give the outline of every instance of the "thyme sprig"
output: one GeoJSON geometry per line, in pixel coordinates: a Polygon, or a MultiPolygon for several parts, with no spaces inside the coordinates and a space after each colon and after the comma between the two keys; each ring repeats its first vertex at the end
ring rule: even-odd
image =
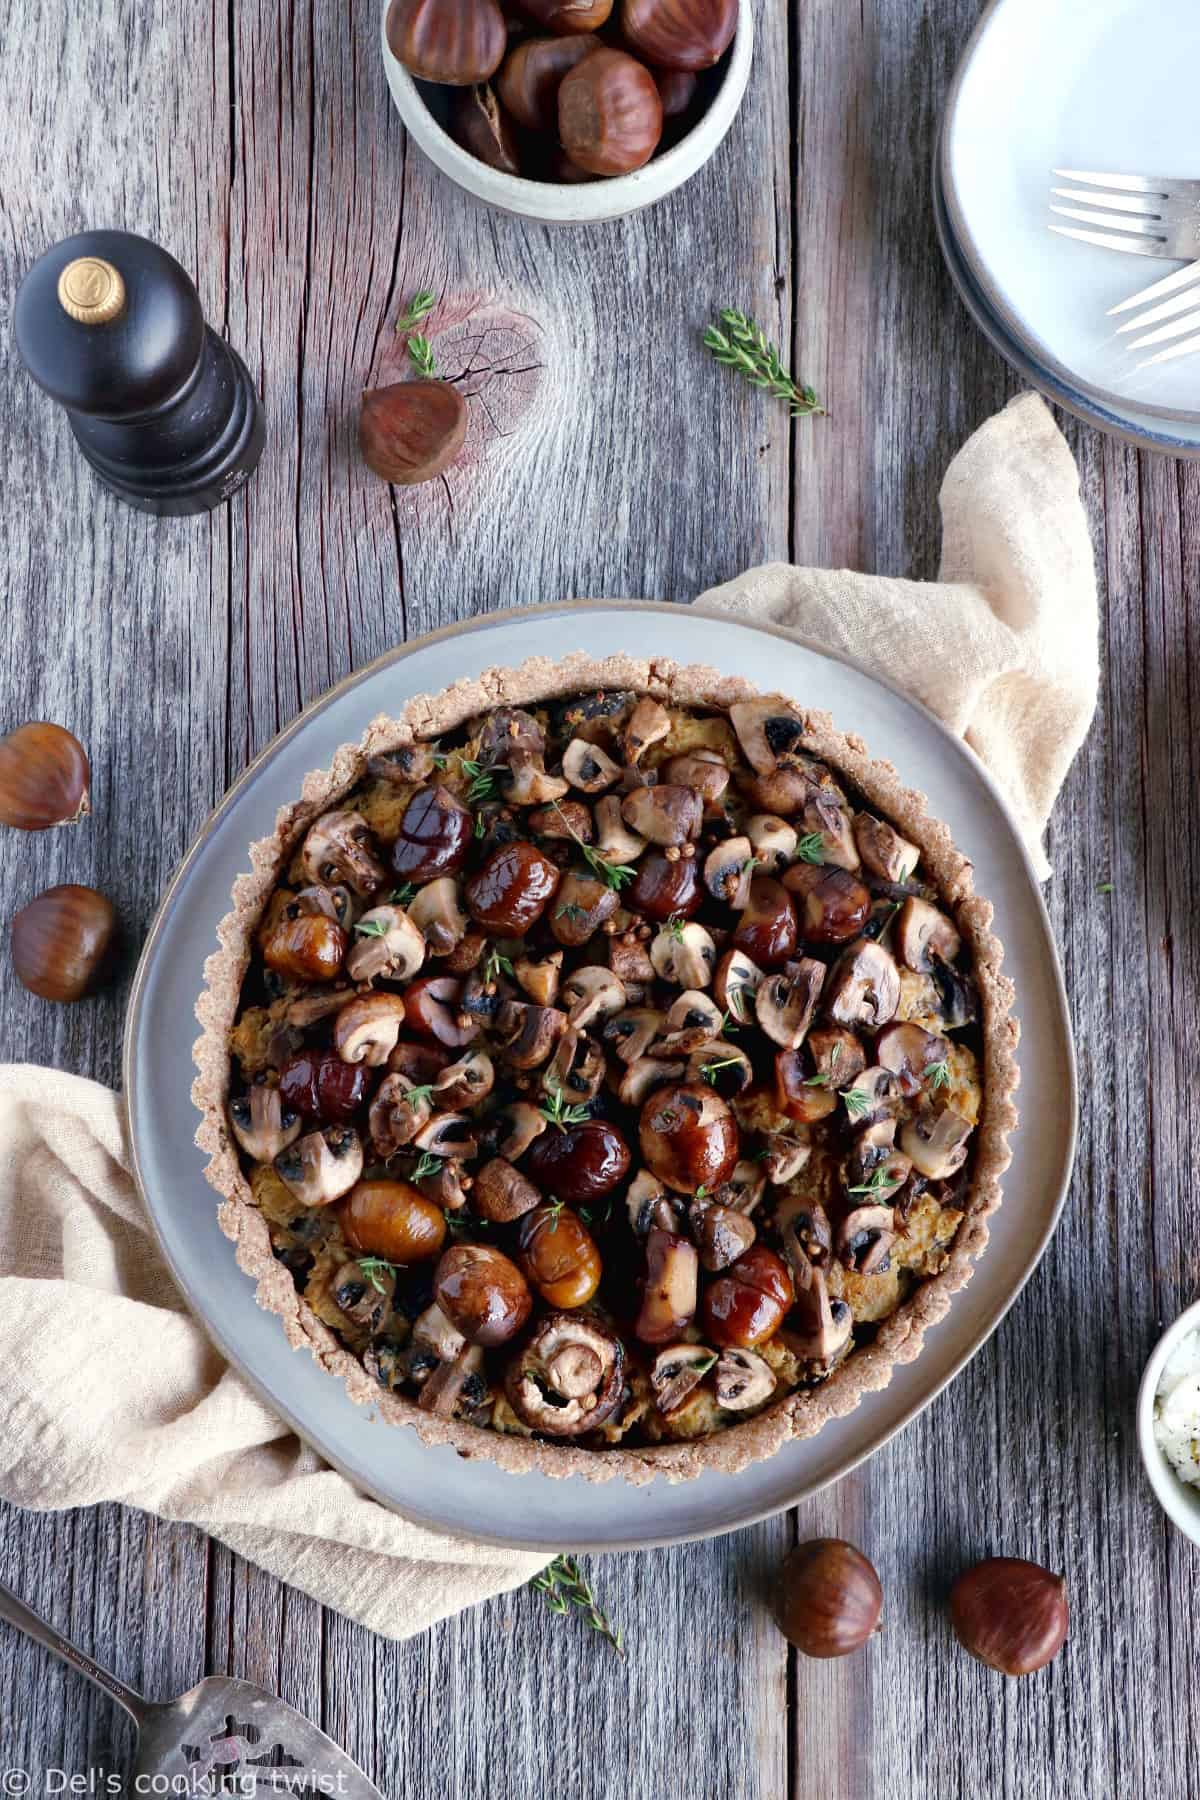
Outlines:
{"type": "Polygon", "coordinates": [[[579,848],[590,869],[613,889],[619,891],[626,883],[634,878],[636,871],[628,864],[609,864],[598,851],[586,844],[570,824],[558,801],[554,800],[552,804],[566,830],[579,848]]]}
{"type": "Polygon", "coordinates": [[[856,1087],[851,1087],[843,1092],[841,1097],[845,1104],[847,1112],[851,1119],[861,1118],[870,1108],[872,1103],[871,1098],[867,1091],[856,1087]]]}
{"type": "Polygon", "coordinates": [[[395,329],[397,336],[412,331],[434,308],[437,302],[437,294],[431,290],[419,290],[410,297],[404,310],[398,318],[395,329]]]}
{"type": "Polygon", "coordinates": [[[532,1578],[531,1587],[543,1594],[551,1611],[559,1617],[566,1617],[573,1606],[582,1612],[589,1627],[612,1645],[619,1655],[624,1656],[622,1633],[611,1622],[599,1604],[575,1557],[562,1555],[555,1558],[542,1573],[532,1578]]]}
{"type": "Polygon", "coordinates": [[[542,1115],[550,1123],[565,1131],[568,1127],[588,1121],[591,1117],[588,1107],[582,1104],[568,1104],[560,1086],[548,1086],[546,1090],[549,1099],[538,1108],[542,1115]]]}
{"type": "Polygon", "coordinates": [[[825,412],[812,388],[798,383],[783,365],[778,352],[756,321],[737,309],[725,308],[719,312],[719,324],[707,327],[703,334],[703,344],[718,362],[734,370],[753,387],[767,391],[772,397],[786,402],[793,417],[819,415],[825,412]]]}
{"type": "Polygon", "coordinates": [[[825,843],[824,834],[819,831],[802,836],[797,842],[796,855],[799,859],[812,864],[821,864],[824,859],[825,843]]]}
{"type": "Polygon", "coordinates": [[[711,1061],[702,1065],[700,1069],[700,1073],[703,1079],[715,1087],[718,1072],[727,1067],[740,1065],[742,1061],[741,1054],[722,1059],[711,1061]]]}
{"type": "Polygon", "coordinates": [[[491,799],[495,796],[496,774],[494,770],[475,759],[464,759],[459,766],[470,781],[467,796],[468,802],[477,802],[491,799]]]}
{"type": "Polygon", "coordinates": [[[382,1294],[387,1292],[384,1277],[388,1275],[395,1277],[398,1272],[396,1265],[382,1258],[371,1256],[358,1258],[358,1268],[375,1290],[382,1294]]]}
{"type": "Polygon", "coordinates": [[[499,953],[493,946],[484,959],[482,969],[482,978],[485,984],[496,982],[500,974],[513,975],[513,967],[511,959],[499,953]]]}
{"type": "Polygon", "coordinates": [[[356,922],[353,928],[355,932],[365,937],[382,938],[386,936],[388,927],[383,921],[375,919],[365,918],[356,922]]]}
{"type": "Polygon", "coordinates": [[[408,338],[407,349],[409,357],[420,374],[428,378],[436,377],[437,373],[436,364],[433,350],[428,338],[420,334],[413,334],[408,338]]]}
{"type": "Polygon", "coordinates": [[[851,1195],[863,1195],[874,1196],[880,1194],[883,1190],[893,1188],[898,1185],[886,1162],[875,1169],[864,1183],[849,1187],[847,1191],[851,1195]]]}
{"type": "Polygon", "coordinates": [[[442,1158],[429,1152],[422,1152],[420,1157],[412,1172],[411,1180],[415,1182],[432,1175],[439,1173],[443,1164],[442,1158]]]}
{"type": "Polygon", "coordinates": [[[936,1091],[940,1088],[950,1085],[951,1078],[948,1063],[945,1059],[927,1065],[925,1072],[931,1091],[936,1091]]]}

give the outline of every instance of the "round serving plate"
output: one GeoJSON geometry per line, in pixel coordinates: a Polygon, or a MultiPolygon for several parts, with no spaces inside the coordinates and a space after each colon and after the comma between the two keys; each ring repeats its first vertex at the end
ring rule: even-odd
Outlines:
{"type": "Polygon", "coordinates": [[[777,1512],[847,1473],[925,1407],[987,1339],[1030,1275],[1050,1238],[1063,1203],[1074,1152],[1076,1101],[1073,1049],[1061,975],[1041,894],[1008,809],[975,756],[922,707],[844,658],[778,632],[663,604],[597,602],[535,607],[490,616],[399,647],[347,679],[307,710],[256,759],[211,817],[168,888],[143,953],[127,1017],[124,1075],[135,1174],[174,1277],[224,1355],[295,1430],[364,1491],[430,1529],[495,1544],[548,1551],[645,1547],[725,1532],[777,1512]],[[978,889],[992,901],[1021,1020],[1021,1122],[988,1250],[913,1364],[897,1367],[886,1391],[866,1396],[856,1412],[735,1476],[711,1474],[673,1486],[660,1479],[646,1486],[504,1473],[485,1458],[464,1461],[451,1447],[430,1448],[351,1402],[340,1381],[288,1346],[278,1319],[260,1309],[217,1223],[217,1203],[193,1140],[199,1120],[190,1099],[195,1002],[235,878],[248,867],[247,845],[271,831],[278,808],[299,795],[306,772],[327,766],[338,746],[357,740],[372,717],[492,667],[582,651],[599,658],[625,646],[638,656],[704,663],[827,710],[923,792],[975,866],[978,889]]]}
{"type": "Polygon", "coordinates": [[[1184,460],[1200,457],[1200,423],[1193,427],[1180,423],[1170,424],[1137,412],[1122,403],[1110,407],[1100,403],[1038,362],[1029,350],[1010,334],[973,278],[956,237],[941,183],[940,159],[935,157],[933,176],[933,206],[935,225],[948,271],[962,301],[985,337],[1011,367],[1049,400],[1082,421],[1140,448],[1159,451],[1184,460]]]}
{"type": "Polygon", "coordinates": [[[1002,327],[1051,374],[1107,406],[1195,428],[1200,440],[1200,356],[1138,370],[1149,351],[1131,353],[1108,310],[1179,266],[1179,262],[1115,251],[1055,235],[1047,226],[1090,229],[1081,222],[1051,214],[1051,186],[1079,186],[1052,174],[1062,169],[1200,178],[1200,154],[1195,133],[1195,81],[1200,59],[1200,10],[1193,0],[1099,0],[1048,5],[1045,0],[992,0],[972,36],[950,91],[941,144],[941,172],[945,201],[962,257],[1002,327]]]}

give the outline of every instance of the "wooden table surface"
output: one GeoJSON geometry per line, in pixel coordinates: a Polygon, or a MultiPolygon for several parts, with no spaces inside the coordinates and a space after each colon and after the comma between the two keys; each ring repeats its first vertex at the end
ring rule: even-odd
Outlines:
{"type": "MultiPolygon", "coordinates": [[[[103,496],[74,452],[66,425],[6,355],[0,418],[5,543],[0,728],[44,716],[73,726],[94,758],[96,814],[86,830],[2,843],[0,914],[57,880],[91,880],[114,896],[137,941],[176,862],[232,777],[308,699],[391,644],[474,613],[567,595],[684,598],[767,557],[931,577],[939,559],[938,486],[950,454],[1017,386],[962,312],[937,255],[927,194],[936,118],[980,0],[763,3],[752,86],[730,140],[691,185],[639,218],[585,231],[553,231],[474,208],[407,144],[384,87],[375,1],[121,0],[0,0],[10,120],[0,174],[0,330],[25,267],[61,234],[104,223],[159,238],[196,274],[208,315],[243,353],[266,398],[268,449],[252,485],[212,518],[156,522],[103,496]],[[363,471],[353,445],[357,395],[386,369],[401,300],[424,285],[445,296],[434,327],[493,373],[462,468],[419,492],[393,492],[363,471]],[[696,346],[699,329],[723,303],[755,313],[829,400],[829,420],[798,423],[715,367],[696,346]]],[[[1200,1695],[1188,1598],[1194,1555],[1158,1512],[1139,1474],[1131,1407],[1142,1362],[1159,1329],[1196,1291],[1195,889],[1200,838],[1189,605],[1200,600],[1200,469],[1138,453],[1065,420],[1095,532],[1104,659],[1098,718],[1053,819],[1049,895],[1077,1031],[1085,1119],[1068,1211],[1039,1272],[993,1339],[946,1394],[865,1468],[791,1514],[717,1542],[590,1562],[604,1602],[626,1631],[627,1660],[523,1590],[396,1647],[288,1592],[201,1536],[115,1507],[64,1515],[3,1514],[0,1574],[126,1679],[161,1697],[221,1670],[275,1686],[337,1736],[394,1800],[699,1796],[746,1800],[895,1800],[895,1796],[1195,1795],[1200,1789],[1200,1695]],[[1069,1646],[1047,1674],[1013,1685],[969,1662],[952,1644],[942,1601],[959,1567],[989,1551],[1031,1555],[1067,1573],[1074,1608],[1069,1646]],[[823,1532],[852,1537],[876,1560],[888,1594],[886,1632],[865,1654],[833,1666],[791,1659],[762,1602],[786,1546],[823,1532]]],[[[0,1635],[0,1768],[118,1768],[128,1746],[113,1709],[29,1644],[0,1635]]],[[[3,1054],[117,1080],[125,992],[57,1011],[20,990],[2,959],[3,1054]]]]}

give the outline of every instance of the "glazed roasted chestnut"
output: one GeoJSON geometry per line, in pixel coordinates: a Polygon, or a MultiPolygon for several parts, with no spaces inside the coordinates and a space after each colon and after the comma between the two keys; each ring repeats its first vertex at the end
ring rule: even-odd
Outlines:
{"type": "Polygon", "coordinates": [[[469,1342],[488,1348],[507,1342],[520,1331],[531,1311],[532,1295],[519,1267],[500,1251],[487,1245],[457,1244],[444,1251],[434,1275],[433,1296],[445,1314],[469,1342]]]}
{"type": "Polygon", "coordinates": [[[497,78],[496,87],[502,104],[518,123],[531,131],[552,132],[557,126],[557,99],[559,86],[566,73],[598,46],[598,40],[588,32],[570,36],[538,37],[522,40],[507,56],[497,78]]]}
{"type": "Polygon", "coordinates": [[[699,72],[714,65],[728,48],[736,32],[738,11],[737,0],[624,0],[621,17],[622,34],[633,50],[658,67],[699,72]]]}
{"type": "Polygon", "coordinates": [[[464,900],[471,917],[486,930],[501,936],[521,937],[538,921],[559,885],[561,871],[530,842],[518,840],[495,849],[465,884],[464,900]]]}
{"type": "Polygon", "coordinates": [[[487,81],[502,61],[508,40],[503,15],[495,0],[392,0],[387,16],[386,31],[389,50],[412,74],[431,82],[466,87],[487,81]]]}
{"type": "Polygon", "coordinates": [[[463,91],[457,98],[452,115],[453,134],[462,147],[486,165],[508,175],[518,175],[520,171],[519,149],[512,122],[490,84],[482,84],[463,91]]]}
{"type": "Polygon", "coordinates": [[[607,22],[612,10],[613,0],[520,0],[520,10],[548,30],[561,34],[591,33],[607,22]]]}
{"type": "Polygon", "coordinates": [[[526,1215],[520,1225],[521,1267],[544,1301],[555,1308],[570,1310],[585,1305],[595,1294],[602,1272],[601,1258],[595,1242],[578,1216],[567,1208],[545,1205],[526,1215]]]}
{"type": "Polygon", "coordinates": [[[650,849],[637,861],[635,879],[627,891],[629,908],[656,922],[663,923],[674,917],[689,918],[699,910],[705,894],[697,869],[697,857],[681,857],[671,862],[661,850],[650,849]]]}
{"type": "Polygon", "coordinates": [[[267,965],[278,973],[300,981],[321,982],[331,980],[339,973],[348,945],[348,935],[339,923],[321,913],[302,913],[297,916],[280,918],[263,943],[263,957],[267,965]]]}
{"type": "Polygon", "coordinates": [[[568,870],[558,889],[550,915],[550,929],[557,942],[569,948],[585,944],[607,919],[618,909],[619,901],[616,891],[606,882],[584,870],[568,870]]]}
{"type": "Polygon", "coordinates": [[[781,1258],[765,1246],[758,1243],[742,1255],[729,1269],[706,1289],[703,1302],[703,1320],[705,1339],[724,1347],[755,1348],[774,1336],[795,1299],[791,1277],[781,1258]]]}
{"type": "Polygon", "coordinates": [[[797,918],[790,896],[783,885],[771,877],[759,876],[751,882],[749,903],[741,917],[732,939],[733,947],[742,951],[761,969],[772,970],[782,967],[792,956],[797,942],[797,918]]]}
{"type": "Polygon", "coordinates": [[[562,79],[558,94],[559,139],[565,152],[578,167],[597,175],[618,175],[642,167],[654,153],[662,133],[662,105],[652,74],[634,58],[618,50],[602,48],[585,58],[562,79]]]}
{"type": "Polygon", "coordinates": [[[401,818],[398,835],[391,851],[391,865],[396,874],[406,880],[422,883],[456,871],[464,861],[472,839],[473,821],[471,813],[443,786],[421,788],[410,799],[401,818]]]}
{"type": "Polygon", "coordinates": [[[333,1050],[302,1050],[287,1061],[280,1070],[279,1087],[284,1104],[306,1118],[323,1124],[348,1122],[366,1101],[372,1082],[366,1065],[346,1063],[333,1050]]]}
{"type": "Polygon", "coordinates": [[[658,1179],[675,1191],[693,1194],[703,1185],[710,1193],[731,1176],[739,1154],[739,1130],[729,1106],[708,1085],[685,1083],[658,1088],[643,1105],[639,1125],[639,1142],[645,1163],[658,1179]]]}
{"type": "Polygon", "coordinates": [[[838,1093],[826,1079],[815,1079],[807,1073],[804,1060],[798,1050],[780,1050],[775,1057],[775,1108],[789,1119],[806,1124],[813,1124],[833,1113],[838,1103],[838,1093]]]}
{"type": "Polygon", "coordinates": [[[585,1203],[605,1195],[623,1179],[630,1165],[630,1151],[620,1133],[610,1124],[597,1120],[589,1120],[562,1130],[551,1128],[538,1137],[530,1147],[525,1162],[529,1174],[542,1191],[573,1204],[585,1203]]]}
{"type": "Polygon", "coordinates": [[[430,1259],[440,1253],[446,1236],[445,1214],[407,1181],[388,1179],[361,1179],[340,1204],[339,1217],[345,1239],[357,1253],[369,1253],[401,1266],[430,1259]]]}
{"type": "Polygon", "coordinates": [[[871,897],[867,888],[850,872],[835,866],[798,862],[787,869],[783,877],[784,887],[796,896],[800,912],[800,935],[805,941],[822,944],[845,943],[856,937],[867,923],[871,912],[871,897]]]}

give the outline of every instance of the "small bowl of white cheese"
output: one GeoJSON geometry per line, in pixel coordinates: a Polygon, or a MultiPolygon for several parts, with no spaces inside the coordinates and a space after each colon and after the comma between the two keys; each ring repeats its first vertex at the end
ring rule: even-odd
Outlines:
{"type": "Polygon", "coordinates": [[[1138,1394],[1137,1423],[1139,1445],[1146,1472],[1160,1504],[1179,1529],[1194,1542],[1200,1545],[1200,1300],[1183,1312],[1159,1341],[1146,1366],[1138,1394]]]}

